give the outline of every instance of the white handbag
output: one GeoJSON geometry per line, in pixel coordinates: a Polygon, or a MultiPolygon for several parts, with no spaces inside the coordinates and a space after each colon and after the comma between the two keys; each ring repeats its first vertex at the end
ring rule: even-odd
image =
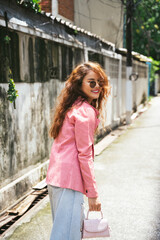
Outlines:
{"type": "Polygon", "coordinates": [[[99,237],[97,238],[104,237],[110,237],[110,230],[107,219],[103,218],[103,214],[101,210],[101,218],[99,219],[88,219],[89,213],[89,211],[88,210],[87,217],[88,218],[84,219],[83,232],[83,239],[88,238],[95,238],[99,237]]]}

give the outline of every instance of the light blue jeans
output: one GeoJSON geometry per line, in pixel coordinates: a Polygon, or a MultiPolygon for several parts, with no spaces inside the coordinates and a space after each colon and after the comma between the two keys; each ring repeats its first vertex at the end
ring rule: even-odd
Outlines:
{"type": "Polygon", "coordinates": [[[83,237],[81,237],[82,233],[82,225],[84,217],[84,210],[83,205],[84,201],[83,198],[83,194],[80,192],[69,189],[65,189],[48,185],[48,189],[51,207],[52,212],[53,224],[53,225],[51,233],[50,240],[79,240],[83,237]]]}

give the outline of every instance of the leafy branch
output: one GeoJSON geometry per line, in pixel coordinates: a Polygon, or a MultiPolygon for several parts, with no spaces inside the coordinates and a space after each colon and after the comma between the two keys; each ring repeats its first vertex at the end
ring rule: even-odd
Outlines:
{"type": "Polygon", "coordinates": [[[8,44],[9,44],[9,43],[11,39],[7,34],[4,39],[5,43],[8,44]]]}
{"type": "Polygon", "coordinates": [[[11,76],[11,71],[10,69],[9,80],[9,87],[7,93],[8,97],[7,95],[7,99],[12,103],[13,103],[14,107],[15,110],[16,108],[15,101],[18,95],[18,91],[15,89],[15,84],[13,78],[11,76]]]}
{"type": "Polygon", "coordinates": [[[41,9],[39,3],[40,5],[40,0],[17,0],[17,3],[26,7],[29,8],[33,9],[36,13],[39,12],[41,12],[41,9]]]}
{"type": "Polygon", "coordinates": [[[160,61],[155,60],[151,57],[149,58],[152,60],[151,69],[151,81],[150,79],[151,83],[153,81],[155,81],[155,74],[160,68],[160,61]]]}

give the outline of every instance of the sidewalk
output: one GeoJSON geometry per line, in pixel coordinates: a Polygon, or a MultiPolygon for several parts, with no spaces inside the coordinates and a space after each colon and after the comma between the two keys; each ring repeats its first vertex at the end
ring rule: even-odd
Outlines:
{"type": "MultiPolygon", "coordinates": [[[[133,123],[122,135],[114,140],[100,155],[95,157],[95,171],[104,217],[108,218],[112,230],[110,240],[159,240],[160,238],[160,182],[160,100],[160,96],[153,99],[152,104],[146,112],[145,112],[137,119],[133,123]]],[[[5,238],[3,239],[16,240],[45,240],[49,239],[52,224],[50,208],[47,198],[40,207],[41,209],[37,208],[37,214],[33,213],[34,216],[28,216],[22,220],[29,221],[20,225],[9,238],[5,238]]],[[[87,200],[86,202],[86,211],[87,209],[87,200]]]]}

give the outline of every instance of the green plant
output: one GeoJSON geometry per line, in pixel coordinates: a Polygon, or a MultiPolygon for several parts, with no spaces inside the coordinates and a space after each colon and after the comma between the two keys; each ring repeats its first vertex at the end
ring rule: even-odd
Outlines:
{"type": "Polygon", "coordinates": [[[148,101],[150,102],[153,98],[153,96],[149,96],[148,101]]]}
{"type": "Polygon", "coordinates": [[[41,9],[39,3],[40,5],[40,0],[17,0],[17,3],[22,5],[28,8],[29,8],[33,9],[36,13],[39,12],[41,12],[41,9]]]}
{"type": "Polygon", "coordinates": [[[160,46],[160,0],[147,0],[145,1],[139,0],[135,1],[132,1],[136,4],[134,4],[135,10],[133,16],[133,50],[147,56],[151,56],[155,59],[160,60],[160,54],[159,50],[160,46]]]}
{"type": "Polygon", "coordinates": [[[151,68],[151,76],[150,81],[152,81],[150,82],[155,81],[155,76],[156,70],[157,72],[160,68],[160,61],[154,60],[151,56],[150,59],[152,59],[151,68]]]}
{"type": "MultiPolygon", "coordinates": [[[[15,84],[12,76],[12,72],[10,68],[9,59],[6,55],[6,72],[8,76],[8,84],[7,99],[8,100],[12,103],[13,103],[14,107],[15,110],[16,108],[15,101],[18,95],[18,91],[15,88],[15,84]]],[[[9,47],[9,46],[11,39],[9,35],[6,35],[4,38],[4,40],[8,50],[8,52],[10,48],[9,47]]]]}
{"type": "Polygon", "coordinates": [[[18,95],[18,92],[15,88],[15,84],[13,78],[10,77],[9,82],[9,87],[7,93],[8,97],[7,95],[7,99],[12,103],[13,103],[14,107],[15,110],[16,108],[15,101],[18,95]]]}
{"type": "Polygon", "coordinates": [[[11,39],[7,34],[4,38],[5,43],[8,44],[9,44],[11,39]]]}

